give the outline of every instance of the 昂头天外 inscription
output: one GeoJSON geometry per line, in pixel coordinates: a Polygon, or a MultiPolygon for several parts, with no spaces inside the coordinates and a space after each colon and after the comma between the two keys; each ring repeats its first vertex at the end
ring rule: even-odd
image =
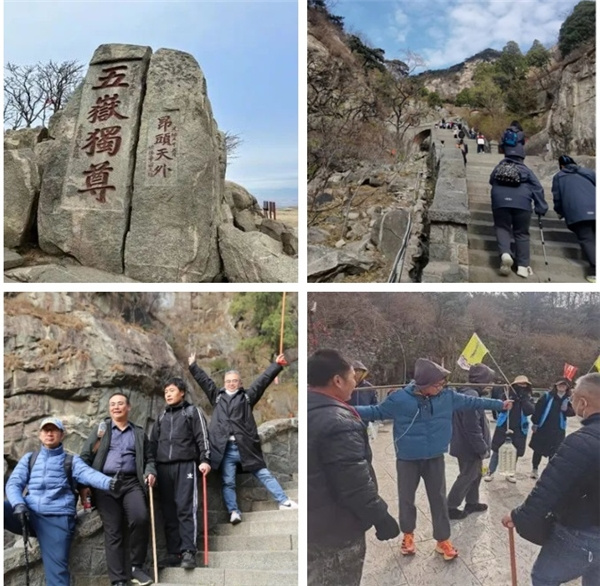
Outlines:
{"type": "Polygon", "coordinates": [[[179,121],[179,114],[177,110],[152,115],[153,123],[148,127],[147,144],[147,159],[145,185],[164,186],[175,184],[177,179],[177,144],[179,121]]]}

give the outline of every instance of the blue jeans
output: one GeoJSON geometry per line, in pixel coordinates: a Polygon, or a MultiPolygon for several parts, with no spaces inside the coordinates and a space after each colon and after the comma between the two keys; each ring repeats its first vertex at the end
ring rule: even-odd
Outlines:
{"type": "MultiPolygon", "coordinates": [[[[238,447],[235,442],[228,442],[221,466],[222,472],[223,492],[223,496],[227,509],[230,513],[234,511],[239,512],[236,495],[236,469],[241,460],[238,447]]],[[[288,500],[288,498],[279,483],[266,467],[252,473],[265,487],[276,501],[280,504],[288,500]]]]}
{"type": "Polygon", "coordinates": [[[533,586],[558,586],[582,576],[582,586],[597,586],[600,582],[600,527],[595,527],[584,530],[579,530],[568,528],[557,523],[549,539],[543,546],[533,567],[531,577],[533,586]]]}

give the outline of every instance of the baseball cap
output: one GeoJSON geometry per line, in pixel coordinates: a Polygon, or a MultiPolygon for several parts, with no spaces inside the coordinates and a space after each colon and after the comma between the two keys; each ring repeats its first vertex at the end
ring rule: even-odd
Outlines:
{"type": "Polygon", "coordinates": [[[41,421],[40,426],[40,430],[46,425],[52,425],[59,429],[59,430],[64,432],[65,430],[64,426],[61,420],[57,418],[53,417],[46,417],[41,421]]]}

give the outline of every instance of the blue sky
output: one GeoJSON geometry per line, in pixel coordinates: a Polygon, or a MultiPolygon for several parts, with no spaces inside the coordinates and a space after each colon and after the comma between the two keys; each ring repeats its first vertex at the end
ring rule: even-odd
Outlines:
{"type": "Polygon", "coordinates": [[[244,142],[237,152],[238,158],[228,161],[227,178],[244,186],[262,203],[263,199],[275,200],[281,205],[295,205],[297,201],[298,167],[298,8],[296,0],[246,1],[125,1],[79,2],[6,0],[4,15],[4,61],[21,64],[75,59],[87,65],[97,45],[110,42],[147,45],[153,49],[170,48],[192,53],[205,75],[214,116],[221,130],[240,134],[244,142]]]}
{"type": "Polygon", "coordinates": [[[344,17],[345,30],[354,33],[359,32],[374,46],[385,50],[387,59],[403,59],[408,49],[425,59],[427,69],[440,69],[456,64],[488,47],[499,50],[510,40],[518,42],[523,52],[527,51],[535,38],[548,47],[556,43],[560,26],[579,0],[386,0],[335,0],[330,12],[344,17]]]}

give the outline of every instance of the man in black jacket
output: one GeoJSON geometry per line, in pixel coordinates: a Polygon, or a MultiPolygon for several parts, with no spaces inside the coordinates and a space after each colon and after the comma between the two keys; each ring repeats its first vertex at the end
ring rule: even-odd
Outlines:
{"type": "Polygon", "coordinates": [[[239,372],[232,370],[225,373],[224,382],[225,387],[219,390],[215,383],[196,363],[196,354],[189,356],[189,369],[194,378],[207,396],[214,410],[210,421],[209,432],[211,455],[211,467],[216,470],[221,468],[224,502],[230,514],[230,522],[235,525],[242,520],[236,497],[236,472],[239,465],[244,472],[250,472],[261,482],[278,503],[281,510],[297,509],[298,505],[287,496],[277,480],[267,468],[264,460],[257,428],[252,409],[261,398],[268,387],[287,364],[284,354],[279,355],[276,359],[247,389],[243,388],[239,372]]]}
{"type": "Polygon", "coordinates": [[[351,365],[336,350],[319,350],[308,359],[308,586],[360,586],[366,547],[365,532],[374,525],[378,540],[389,540],[399,535],[399,528],[395,519],[389,514],[387,504],[379,497],[366,428],[354,408],[347,404],[355,385],[354,373],[351,365]]]}
{"type": "Polygon", "coordinates": [[[95,426],[83,447],[80,458],[87,464],[109,476],[116,476],[122,480],[122,485],[117,492],[94,491],[95,501],[103,523],[108,574],[113,586],[125,586],[129,579],[135,584],[143,586],[153,582],[142,568],[146,556],[149,536],[149,519],[146,495],[149,487],[155,486],[156,470],[148,439],[143,428],[127,420],[131,409],[129,398],[121,393],[114,393],[108,400],[110,417],[95,426]],[[129,529],[130,556],[132,565],[131,571],[126,565],[123,528],[125,522],[129,529]]]}
{"type": "Polygon", "coordinates": [[[532,569],[532,586],[558,586],[582,576],[582,586],[597,586],[600,582],[600,373],[586,374],[578,380],[571,398],[575,414],[581,418],[582,427],[566,437],[548,464],[534,488],[523,504],[502,518],[504,527],[514,527],[522,537],[543,547],[532,569]]]}
{"type": "Polygon", "coordinates": [[[168,555],[167,565],[172,566],[181,564],[182,568],[191,569],[196,567],[197,512],[198,508],[197,466],[201,474],[206,475],[210,472],[210,448],[206,421],[203,412],[185,400],[186,384],[182,378],[171,378],[165,383],[164,394],[167,407],[158,418],[152,429],[150,440],[153,454],[157,463],[159,479],[158,488],[163,517],[168,555]]]}
{"type": "MultiPolygon", "coordinates": [[[[450,454],[458,459],[460,473],[448,494],[448,506],[450,519],[461,519],[474,512],[481,512],[487,510],[487,504],[479,503],[479,488],[482,476],[482,460],[490,456],[491,444],[491,437],[486,415],[483,409],[463,411],[454,411],[453,418],[452,440],[450,446],[450,454]],[[457,508],[466,499],[464,510],[457,508]]],[[[495,372],[484,364],[476,364],[470,367],[468,377],[470,383],[489,384],[489,394],[491,393],[495,372]]],[[[470,396],[479,397],[484,394],[485,387],[470,387],[466,386],[458,391],[470,396]]]]}

